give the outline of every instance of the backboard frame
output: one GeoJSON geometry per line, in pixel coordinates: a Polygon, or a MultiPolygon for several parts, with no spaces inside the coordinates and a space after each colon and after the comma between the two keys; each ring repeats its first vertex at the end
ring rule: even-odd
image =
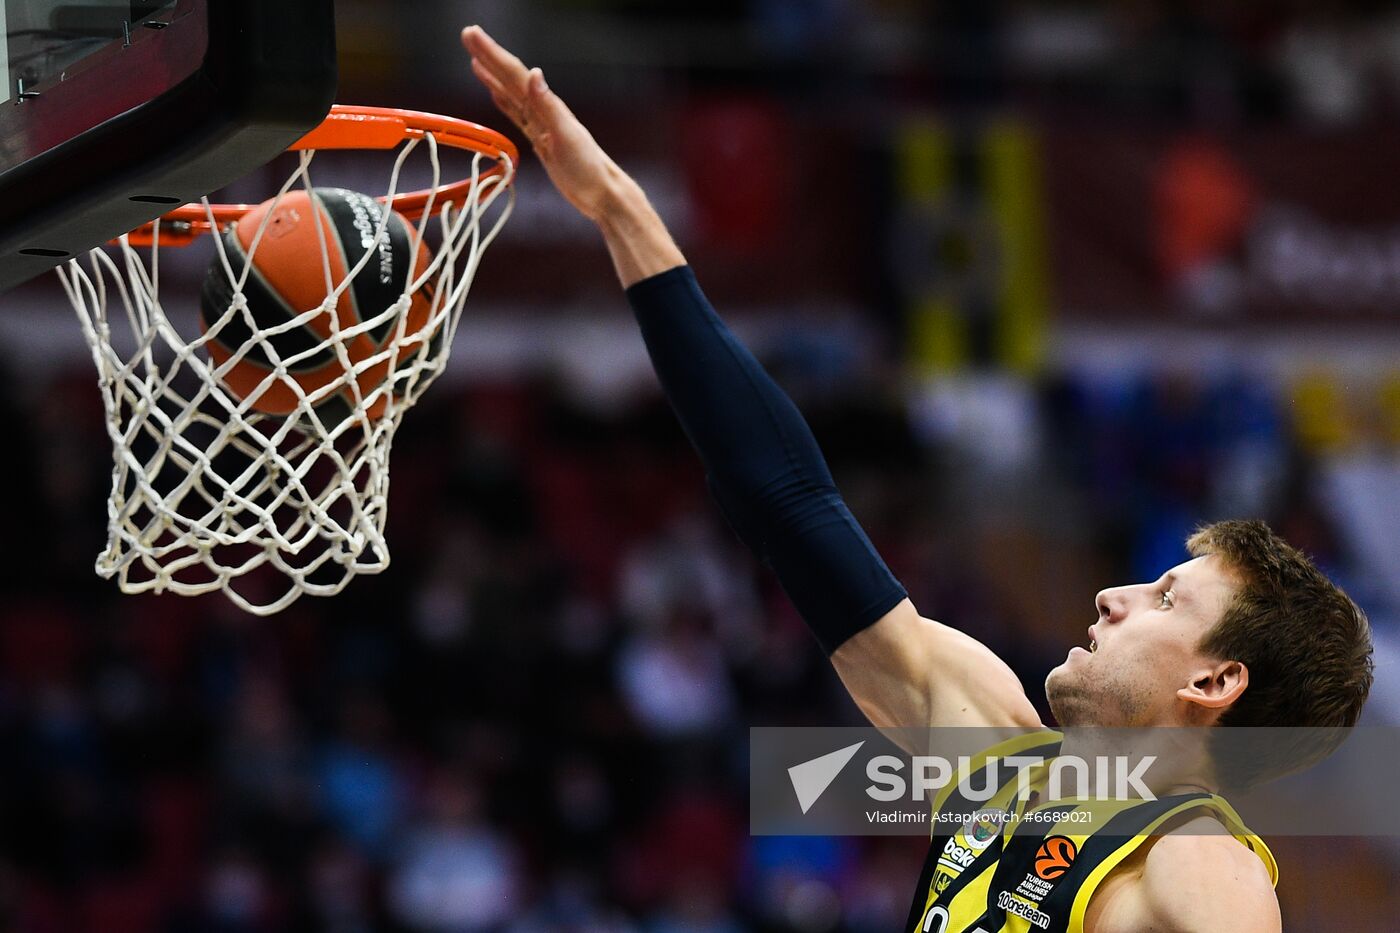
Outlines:
{"type": "Polygon", "coordinates": [[[0,292],[149,221],[178,205],[199,199],[266,163],[322,121],[334,101],[337,83],[333,0],[179,0],[82,61],[82,67],[10,95],[0,106],[0,292]]]}

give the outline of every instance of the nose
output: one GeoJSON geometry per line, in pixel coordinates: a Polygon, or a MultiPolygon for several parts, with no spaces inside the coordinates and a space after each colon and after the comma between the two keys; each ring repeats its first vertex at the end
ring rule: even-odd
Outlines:
{"type": "Polygon", "coordinates": [[[1102,590],[1096,595],[1095,600],[1100,622],[1118,622],[1126,615],[1126,606],[1122,586],[1108,589],[1102,590]]]}

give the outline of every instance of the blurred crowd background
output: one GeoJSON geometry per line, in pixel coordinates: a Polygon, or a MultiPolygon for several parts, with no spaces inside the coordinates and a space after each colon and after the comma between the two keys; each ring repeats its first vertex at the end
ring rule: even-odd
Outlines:
{"type": "MultiPolygon", "coordinates": [[[[850,0],[490,0],[393,4],[339,0],[343,100],[440,110],[502,125],[466,72],[456,30],[477,20],[547,74],[653,196],[719,306],[807,413],[852,507],[924,613],[972,631],[1012,664],[1038,703],[1045,674],[1082,635],[1100,587],[1157,577],[1198,521],[1258,515],[1319,561],[1372,615],[1379,661],[1369,723],[1400,721],[1400,185],[1400,11],[1380,2],[1238,3],[850,0]]],[[[394,449],[389,571],[260,621],[216,598],[124,597],[91,572],[103,535],[110,456],[87,350],[51,278],[0,297],[0,414],[9,436],[0,470],[10,512],[0,577],[0,928],[28,931],[635,931],[639,933],[890,931],[903,922],[924,852],[921,839],[754,838],[747,834],[747,727],[856,724],[860,718],[772,579],[745,554],[707,499],[700,469],[657,391],[601,246],[526,160],[515,218],[484,262],[447,376],[407,418],[394,449]]],[[[1400,850],[1387,839],[1274,839],[1286,929],[1389,930],[1400,911],[1400,850]]]]}

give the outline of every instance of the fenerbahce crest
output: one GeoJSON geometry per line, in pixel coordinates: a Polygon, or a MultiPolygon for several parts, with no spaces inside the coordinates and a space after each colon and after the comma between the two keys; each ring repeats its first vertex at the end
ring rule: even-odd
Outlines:
{"type": "Polygon", "coordinates": [[[997,907],[1022,918],[1042,929],[1049,928],[1050,917],[1039,909],[1041,903],[1052,891],[1056,881],[1068,871],[1078,853],[1076,843],[1067,836],[1056,835],[1045,838],[1035,855],[1032,871],[1028,872],[1014,891],[1002,890],[997,895],[997,907]]]}
{"type": "Polygon", "coordinates": [[[1001,834],[1010,815],[1007,811],[993,808],[978,811],[963,825],[959,833],[949,838],[938,860],[938,870],[933,883],[935,895],[941,894],[951,881],[972,865],[973,861],[1001,834]]]}

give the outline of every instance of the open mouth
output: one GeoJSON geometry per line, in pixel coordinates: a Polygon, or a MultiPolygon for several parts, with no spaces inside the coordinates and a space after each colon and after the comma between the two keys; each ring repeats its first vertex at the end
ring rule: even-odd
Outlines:
{"type": "Polygon", "coordinates": [[[1098,647],[1098,643],[1092,626],[1088,630],[1089,640],[1088,651],[1091,653],[1096,653],[1098,647]]]}

